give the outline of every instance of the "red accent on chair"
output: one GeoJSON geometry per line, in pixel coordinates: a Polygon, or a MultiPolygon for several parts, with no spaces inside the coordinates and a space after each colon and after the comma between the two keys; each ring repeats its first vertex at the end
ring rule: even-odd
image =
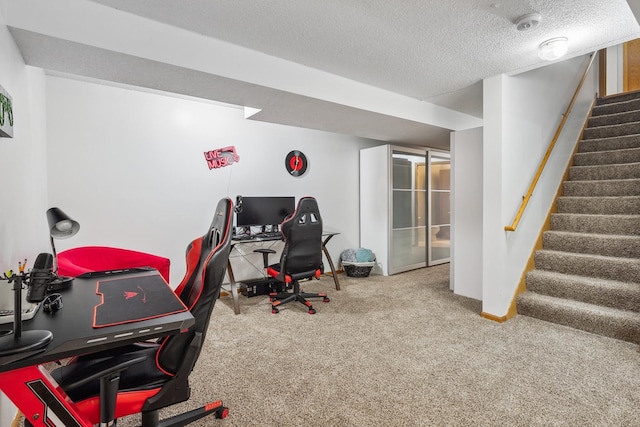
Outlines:
{"type": "Polygon", "coordinates": [[[168,284],[170,280],[170,260],[167,258],[147,253],[120,248],[99,246],[84,246],[63,251],[57,254],[58,270],[58,275],[65,276],[75,277],[83,273],[89,272],[111,270],[141,267],[151,267],[157,269],[168,284]]]}
{"type": "MultiPolygon", "coordinates": [[[[140,413],[145,400],[153,396],[159,392],[160,387],[148,390],[119,393],[117,397],[116,410],[115,415],[117,419],[131,414],[140,413]]],[[[92,424],[96,425],[100,423],[100,396],[95,397],[76,403],[78,408],[88,419],[92,424]]]]}

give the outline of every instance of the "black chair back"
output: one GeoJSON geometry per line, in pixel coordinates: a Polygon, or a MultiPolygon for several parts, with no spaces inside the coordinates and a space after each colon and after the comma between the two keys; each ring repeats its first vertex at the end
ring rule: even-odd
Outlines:
{"type": "Polygon", "coordinates": [[[204,337],[208,327],[212,310],[219,295],[225,274],[230,251],[232,215],[233,211],[232,202],[228,197],[219,201],[209,230],[202,238],[194,240],[187,249],[187,271],[183,280],[176,289],[176,293],[191,312],[195,319],[195,324],[187,332],[169,336],[164,341],[158,353],[157,359],[158,367],[169,374],[175,374],[195,334],[199,333],[204,337]]]}
{"type": "Polygon", "coordinates": [[[321,273],[323,269],[322,260],[322,220],[316,199],[312,197],[303,197],[299,201],[295,211],[280,225],[285,243],[280,261],[280,274],[289,276],[294,280],[316,276],[318,269],[321,273]]]}

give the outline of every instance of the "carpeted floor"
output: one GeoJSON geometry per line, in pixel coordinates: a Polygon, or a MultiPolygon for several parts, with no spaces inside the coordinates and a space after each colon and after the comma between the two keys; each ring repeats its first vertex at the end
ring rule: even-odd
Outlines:
{"type": "MultiPolygon", "coordinates": [[[[336,291],[329,276],[304,287],[307,291],[326,290],[332,300],[327,304],[316,302],[317,314],[310,316],[302,306],[286,304],[278,315],[271,314],[268,297],[241,298],[242,315],[234,315],[230,296],[220,299],[214,309],[205,347],[191,376],[192,398],[188,404],[175,405],[171,411],[188,409],[221,398],[231,411],[226,420],[204,419],[191,425],[198,426],[578,426],[640,426],[640,355],[637,345],[521,316],[501,324],[481,318],[481,302],[454,295],[448,286],[449,264],[386,277],[351,278],[340,275],[342,291],[336,291]]],[[[121,427],[135,426],[137,420],[130,417],[118,421],[121,427]]]]}

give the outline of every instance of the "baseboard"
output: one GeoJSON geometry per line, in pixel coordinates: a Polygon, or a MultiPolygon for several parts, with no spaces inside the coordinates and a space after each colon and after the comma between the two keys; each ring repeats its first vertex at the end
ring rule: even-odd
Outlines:
{"type": "MultiPolygon", "coordinates": [[[[332,276],[333,276],[333,273],[331,271],[327,271],[323,273],[325,274],[323,275],[332,276]]],[[[340,269],[339,269],[335,271],[336,274],[340,274],[344,273],[344,270],[340,269]]]]}
{"type": "Polygon", "coordinates": [[[20,423],[22,419],[22,413],[19,411],[18,410],[12,422],[11,427],[19,427],[21,423],[20,423]]]}
{"type": "Polygon", "coordinates": [[[496,316],[492,314],[484,312],[481,312],[481,317],[482,317],[489,320],[495,321],[499,323],[503,323],[504,322],[508,319],[507,315],[501,316],[496,316]]]}

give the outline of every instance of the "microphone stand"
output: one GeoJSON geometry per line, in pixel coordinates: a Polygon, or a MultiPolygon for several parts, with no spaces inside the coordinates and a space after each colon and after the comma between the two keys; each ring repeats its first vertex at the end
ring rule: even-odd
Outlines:
{"type": "Polygon", "coordinates": [[[53,338],[52,332],[47,330],[34,330],[22,331],[22,288],[24,280],[29,276],[22,273],[7,276],[6,273],[2,279],[14,284],[14,324],[13,333],[9,335],[0,336],[0,357],[20,353],[44,349],[53,338]]]}

